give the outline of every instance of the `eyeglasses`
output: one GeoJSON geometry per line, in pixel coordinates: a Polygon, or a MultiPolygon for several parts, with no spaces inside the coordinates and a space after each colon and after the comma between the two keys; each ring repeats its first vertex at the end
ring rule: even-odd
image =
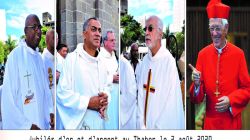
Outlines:
{"type": "Polygon", "coordinates": [[[101,28],[98,28],[94,26],[91,26],[90,28],[92,32],[94,32],[99,31],[97,32],[101,33],[101,28]]]}
{"type": "Polygon", "coordinates": [[[153,28],[154,29],[152,25],[148,25],[150,26],[144,28],[143,30],[146,32],[148,30],[150,32],[152,32],[153,28]]]}
{"type": "Polygon", "coordinates": [[[209,27],[209,31],[212,32],[214,31],[218,32],[222,31],[222,28],[220,27],[209,27]]]}
{"type": "Polygon", "coordinates": [[[40,25],[35,25],[37,24],[34,25],[26,26],[26,28],[32,28],[34,30],[39,30],[37,29],[41,30],[42,26],[40,25]]]}
{"type": "Polygon", "coordinates": [[[110,39],[112,40],[108,40],[106,41],[112,42],[116,42],[116,40],[114,39],[110,39]]]}

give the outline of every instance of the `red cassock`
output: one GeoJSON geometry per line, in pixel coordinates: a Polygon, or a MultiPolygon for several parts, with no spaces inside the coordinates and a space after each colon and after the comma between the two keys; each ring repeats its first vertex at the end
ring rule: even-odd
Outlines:
{"type": "Polygon", "coordinates": [[[250,79],[244,54],[242,50],[230,43],[227,43],[219,57],[217,49],[211,44],[204,48],[199,52],[196,67],[197,70],[201,72],[201,83],[199,92],[197,96],[194,96],[194,84],[193,82],[190,88],[190,94],[191,102],[196,103],[201,103],[206,96],[206,115],[204,123],[204,129],[241,129],[242,125],[241,117],[241,113],[246,105],[247,105],[250,98],[250,79]],[[223,96],[229,96],[230,104],[232,111],[228,110],[222,113],[215,110],[215,105],[218,101],[218,99],[223,96]],[[217,62],[218,64],[218,79],[219,83],[218,86],[218,90],[220,93],[217,98],[215,94],[216,89],[217,69],[217,62]]]}

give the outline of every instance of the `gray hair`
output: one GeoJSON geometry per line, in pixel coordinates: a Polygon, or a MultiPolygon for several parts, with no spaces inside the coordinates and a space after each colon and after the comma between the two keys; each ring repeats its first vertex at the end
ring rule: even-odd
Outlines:
{"type": "Polygon", "coordinates": [[[87,28],[89,25],[90,20],[97,20],[98,22],[98,18],[94,17],[92,17],[88,19],[84,22],[83,27],[83,32],[87,30],[87,28]]]}
{"type": "Polygon", "coordinates": [[[103,41],[109,40],[108,39],[108,33],[113,33],[115,32],[111,29],[110,29],[106,30],[106,31],[103,37],[103,41]]]}
{"type": "MultiPolygon", "coordinates": [[[[224,28],[227,24],[228,26],[228,20],[223,18],[211,18],[214,19],[221,19],[221,21],[224,28]]],[[[210,23],[210,18],[209,20],[209,25],[210,23]]]]}
{"type": "Polygon", "coordinates": [[[228,25],[228,20],[226,19],[222,19],[222,22],[223,26],[228,25]]]}
{"type": "Polygon", "coordinates": [[[146,21],[146,22],[151,19],[156,19],[157,21],[157,23],[158,29],[159,27],[162,32],[163,30],[163,23],[161,19],[157,16],[150,16],[146,21]]]}

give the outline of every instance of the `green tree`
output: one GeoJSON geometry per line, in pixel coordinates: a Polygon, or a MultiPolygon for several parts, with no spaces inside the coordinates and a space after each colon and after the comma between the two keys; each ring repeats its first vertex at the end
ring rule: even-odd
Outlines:
{"type": "Polygon", "coordinates": [[[130,46],[133,43],[137,41],[141,42],[140,43],[144,42],[144,32],[141,25],[135,20],[134,20],[133,16],[129,15],[125,15],[121,17],[121,26],[123,29],[123,33],[121,35],[121,44],[126,46],[130,46]]]}
{"type": "Polygon", "coordinates": [[[184,42],[185,36],[183,32],[178,32],[177,34],[176,32],[176,37],[178,45],[178,57],[180,57],[184,49],[184,42]]]}
{"type": "Polygon", "coordinates": [[[5,51],[4,50],[5,46],[4,42],[0,41],[0,64],[3,64],[4,62],[5,55],[5,51]]]}
{"type": "Polygon", "coordinates": [[[9,35],[8,34],[8,38],[5,42],[5,44],[7,48],[6,47],[7,51],[7,55],[8,54],[15,48],[17,44],[17,40],[12,40],[11,36],[9,35]]]}
{"type": "Polygon", "coordinates": [[[42,31],[41,40],[38,47],[39,47],[39,51],[42,52],[43,52],[43,49],[46,48],[46,32],[52,28],[47,26],[42,26],[41,31],[42,31]]]}
{"type": "Polygon", "coordinates": [[[166,39],[170,34],[169,25],[166,27],[166,31],[164,32],[163,33],[163,39],[166,39]]]}
{"type": "Polygon", "coordinates": [[[8,34],[8,38],[5,42],[5,45],[3,46],[4,50],[4,59],[6,59],[9,54],[17,45],[17,40],[12,40],[11,36],[9,35],[8,34]]]}
{"type": "Polygon", "coordinates": [[[168,43],[166,44],[168,44],[167,48],[168,48],[170,52],[173,56],[174,57],[178,60],[182,53],[184,49],[184,34],[180,33],[182,32],[178,32],[174,34],[170,34],[168,38],[168,43]],[[176,56],[177,50],[178,48],[178,53],[176,56]],[[177,48],[176,44],[177,45],[179,46],[177,48]],[[173,37],[174,35],[175,39],[173,37]],[[176,43],[177,41],[177,44],[176,43]]]}
{"type": "Polygon", "coordinates": [[[183,27],[181,32],[177,32],[173,34],[174,33],[170,33],[169,28],[168,26],[167,29],[165,33],[164,32],[164,37],[162,38],[167,38],[172,35],[174,35],[176,39],[178,47],[177,49],[175,41],[172,37],[170,40],[171,41],[168,41],[167,45],[169,46],[167,47],[171,53],[176,59],[177,57],[177,61],[179,59],[184,49],[185,38],[184,31],[184,27],[183,27]],[[176,57],[176,54],[178,48],[178,53],[176,57]]]}
{"type": "Polygon", "coordinates": [[[20,38],[20,40],[25,39],[25,35],[22,35],[20,38]]]}

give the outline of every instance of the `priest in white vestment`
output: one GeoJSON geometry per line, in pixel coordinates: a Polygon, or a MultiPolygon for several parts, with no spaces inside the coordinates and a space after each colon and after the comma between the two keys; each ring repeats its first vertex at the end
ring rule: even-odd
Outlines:
{"type": "Polygon", "coordinates": [[[100,56],[103,61],[104,61],[106,66],[107,66],[110,77],[109,77],[111,84],[112,82],[111,91],[111,99],[112,99],[108,106],[107,113],[107,118],[105,122],[105,129],[118,129],[119,127],[119,84],[118,65],[118,60],[116,59],[114,49],[115,51],[115,41],[116,43],[115,35],[113,30],[110,29],[105,32],[105,33],[103,40],[104,47],[101,47],[100,50],[100,56]]]}
{"type": "Polygon", "coordinates": [[[133,69],[135,75],[136,81],[138,81],[139,69],[140,69],[141,61],[139,58],[139,48],[137,44],[138,43],[133,43],[132,45],[131,43],[130,50],[130,63],[133,69]]]}
{"type": "Polygon", "coordinates": [[[97,50],[100,45],[101,31],[101,25],[98,19],[94,18],[90,18],[84,22],[83,28],[83,32],[84,44],[78,44],[75,51],[67,55],[66,59],[63,66],[58,85],[57,90],[56,100],[57,104],[57,129],[87,129],[85,130],[94,129],[104,129],[104,122],[106,118],[107,114],[105,114],[108,103],[111,83],[108,79],[108,71],[97,50]]]}
{"type": "Polygon", "coordinates": [[[174,58],[172,56],[168,50],[163,46],[161,46],[161,40],[163,33],[162,31],[163,27],[162,21],[156,16],[151,16],[146,20],[145,35],[145,40],[149,50],[148,54],[144,57],[140,66],[139,74],[138,87],[138,103],[139,107],[138,110],[139,118],[138,123],[139,129],[184,129],[184,114],[182,101],[182,97],[179,78],[174,58]]]}
{"type": "Polygon", "coordinates": [[[68,46],[65,44],[60,44],[57,46],[56,59],[56,82],[57,84],[60,76],[60,72],[61,74],[63,64],[68,52],[68,46]]]}
{"type": "Polygon", "coordinates": [[[2,92],[1,107],[2,115],[3,129],[49,129],[51,120],[51,114],[53,114],[53,106],[51,94],[49,88],[44,65],[41,55],[36,49],[40,41],[41,37],[41,27],[39,19],[36,15],[30,15],[26,18],[25,25],[25,29],[24,29],[26,38],[21,40],[16,48],[12,50],[8,57],[5,69],[4,82],[3,81],[2,92]]]}
{"type": "Polygon", "coordinates": [[[138,72],[139,66],[141,62],[141,60],[139,58],[139,48],[137,43],[133,43],[132,45],[131,43],[130,50],[130,63],[134,71],[135,75],[136,76],[138,72]]]}
{"type": "Polygon", "coordinates": [[[120,55],[120,74],[121,72],[120,79],[120,103],[120,129],[136,129],[136,125],[137,109],[137,92],[135,76],[134,71],[129,61],[122,55],[120,55]]]}
{"type": "Polygon", "coordinates": [[[47,30],[46,37],[46,42],[47,48],[44,48],[42,55],[43,60],[45,65],[46,79],[47,77],[49,87],[52,94],[53,105],[54,105],[55,97],[55,67],[54,48],[54,30],[52,29],[48,31],[47,30]]]}

